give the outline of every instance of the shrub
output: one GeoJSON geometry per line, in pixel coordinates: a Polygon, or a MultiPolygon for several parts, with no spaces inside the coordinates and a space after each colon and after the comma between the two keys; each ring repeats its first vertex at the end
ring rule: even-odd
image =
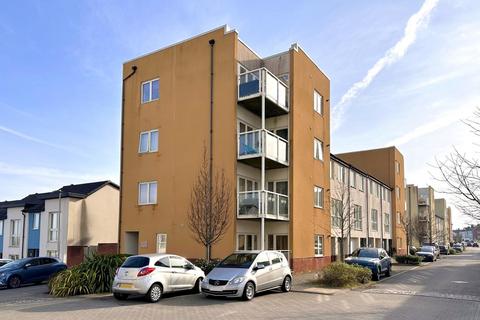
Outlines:
{"type": "Polygon", "coordinates": [[[206,259],[196,259],[198,260],[192,261],[192,262],[203,271],[207,275],[220,261],[221,260],[211,259],[208,263],[206,259]]]}
{"type": "Polygon", "coordinates": [[[450,247],[448,252],[450,255],[454,255],[458,253],[455,249],[451,248],[450,247]]]}
{"type": "Polygon", "coordinates": [[[395,258],[396,262],[400,264],[406,264],[419,265],[423,259],[422,257],[414,255],[396,255],[395,258]]]}
{"type": "Polygon", "coordinates": [[[367,283],[370,281],[372,274],[370,269],[366,268],[356,265],[350,265],[340,262],[336,262],[331,264],[322,270],[320,274],[320,281],[321,283],[331,287],[347,287],[354,286],[358,284],[367,283]]]}
{"type": "Polygon", "coordinates": [[[58,274],[49,281],[49,286],[50,294],[61,297],[68,296],[87,294],[110,292],[116,270],[123,263],[127,256],[125,255],[98,255],[96,254],[89,257],[82,263],[69,269],[63,271],[58,274]]]}

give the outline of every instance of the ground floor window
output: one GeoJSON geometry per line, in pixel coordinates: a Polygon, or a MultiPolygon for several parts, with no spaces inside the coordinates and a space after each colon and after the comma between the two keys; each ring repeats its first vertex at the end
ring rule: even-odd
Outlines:
{"type": "Polygon", "coordinates": [[[39,257],[39,249],[28,249],[27,256],[30,257],[39,257]]]}
{"type": "Polygon", "coordinates": [[[318,257],[323,256],[324,253],[323,248],[323,239],[324,241],[323,235],[315,235],[314,238],[314,255],[318,257]]]}
{"type": "Polygon", "coordinates": [[[167,239],[167,234],[157,234],[157,238],[156,250],[157,253],[166,253],[167,239]]]}
{"type": "Polygon", "coordinates": [[[59,257],[58,252],[57,250],[47,250],[47,255],[48,257],[57,258],[59,257]]]}
{"type": "Polygon", "coordinates": [[[19,259],[19,255],[15,254],[10,254],[9,257],[9,259],[14,260],[18,260],[19,259]]]}
{"type": "Polygon", "coordinates": [[[238,234],[237,237],[237,250],[257,250],[257,235],[255,234],[238,234]]]}

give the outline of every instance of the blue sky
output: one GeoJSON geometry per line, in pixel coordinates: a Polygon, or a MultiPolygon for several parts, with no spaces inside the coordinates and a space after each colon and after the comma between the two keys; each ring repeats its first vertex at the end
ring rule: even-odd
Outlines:
{"type": "MultiPolygon", "coordinates": [[[[439,0],[413,30],[409,29],[409,43],[398,56],[390,60],[345,103],[340,103],[355,83],[359,83],[405,36],[409,19],[422,9],[425,1],[366,1],[207,1],[121,1],[24,1],[21,6],[12,1],[3,3],[0,13],[1,72],[0,85],[0,200],[20,198],[28,193],[53,189],[65,184],[104,179],[119,180],[121,68],[123,61],[225,24],[237,29],[242,39],[261,55],[268,55],[288,49],[292,43],[298,42],[330,77],[333,113],[332,152],[342,152],[396,144],[405,156],[407,183],[436,186],[429,173],[435,156],[442,157],[454,144],[462,150],[471,150],[474,138],[461,123],[480,102],[480,3],[475,0],[439,0]]],[[[455,226],[468,222],[455,211],[455,226]]]]}

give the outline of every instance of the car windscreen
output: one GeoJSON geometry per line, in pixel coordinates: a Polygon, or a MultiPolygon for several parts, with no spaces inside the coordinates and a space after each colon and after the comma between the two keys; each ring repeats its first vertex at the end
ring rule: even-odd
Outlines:
{"type": "Polygon", "coordinates": [[[16,260],[6,264],[7,265],[4,265],[5,268],[8,264],[8,268],[21,268],[31,259],[19,259],[21,260],[16,260]]]}
{"type": "Polygon", "coordinates": [[[123,263],[121,267],[124,268],[141,268],[149,265],[150,260],[148,257],[136,256],[134,257],[130,257],[123,263]]]}
{"type": "Polygon", "coordinates": [[[241,253],[237,254],[233,254],[224,259],[217,267],[226,268],[248,268],[250,267],[257,256],[257,254],[255,253],[241,253]]]}
{"type": "Polygon", "coordinates": [[[434,251],[434,247],[426,246],[422,246],[420,250],[422,252],[432,252],[434,251]]]}
{"type": "Polygon", "coordinates": [[[359,257],[374,258],[378,258],[378,250],[376,249],[359,249],[352,254],[353,257],[359,257]]]}

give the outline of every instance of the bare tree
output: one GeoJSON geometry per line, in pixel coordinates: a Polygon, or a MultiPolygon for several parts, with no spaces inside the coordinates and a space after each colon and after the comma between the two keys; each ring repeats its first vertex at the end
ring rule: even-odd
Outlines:
{"type": "MultiPolygon", "coordinates": [[[[446,188],[440,192],[449,194],[454,197],[455,205],[462,213],[480,222],[480,161],[473,156],[460,152],[456,147],[452,152],[442,160],[436,159],[435,167],[437,172],[436,180],[444,184],[446,188]]],[[[480,136],[480,108],[477,108],[473,115],[473,119],[463,121],[476,136],[480,136]]]]}
{"type": "Polygon", "coordinates": [[[340,239],[341,245],[340,243],[339,253],[341,261],[344,261],[345,255],[345,240],[350,238],[350,234],[354,223],[354,207],[352,203],[350,198],[349,187],[347,183],[342,183],[338,186],[334,187],[333,188],[331,203],[332,225],[332,229],[337,238],[340,239]]]}
{"type": "Polygon", "coordinates": [[[413,228],[413,219],[409,216],[405,214],[402,214],[400,220],[400,224],[406,235],[407,254],[410,254],[410,248],[412,244],[413,228]]]}
{"type": "Polygon", "coordinates": [[[406,215],[402,215],[400,220],[400,224],[406,235],[407,248],[408,248],[407,254],[409,254],[410,247],[411,247],[414,239],[417,240],[420,245],[425,242],[426,239],[429,238],[429,228],[428,226],[429,222],[425,219],[422,220],[418,217],[410,217],[406,215]]]}
{"type": "Polygon", "coordinates": [[[209,262],[211,258],[211,249],[214,244],[221,240],[230,225],[231,221],[230,211],[232,202],[232,188],[230,183],[227,179],[223,170],[211,169],[215,171],[210,174],[210,167],[207,158],[206,149],[204,149],[203,161],[200,170],[192,188],[189,215],[189,227],[193,234],[194,239],[205,247],[206,251],[206,260],[209,262]]]}

